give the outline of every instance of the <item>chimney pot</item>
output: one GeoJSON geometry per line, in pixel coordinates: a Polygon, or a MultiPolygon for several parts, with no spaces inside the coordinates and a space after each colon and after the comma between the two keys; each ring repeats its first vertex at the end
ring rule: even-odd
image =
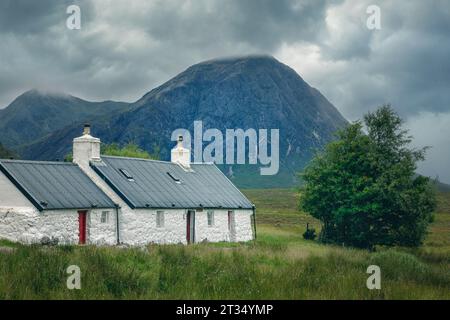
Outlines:
{"type": "Polygon", "coordinates": [[[83,135],[90,135],[90,134],[91,130],[90,132],[91,127],[90,124],[86,123],[84,126],[83,131],[83,135]]]}

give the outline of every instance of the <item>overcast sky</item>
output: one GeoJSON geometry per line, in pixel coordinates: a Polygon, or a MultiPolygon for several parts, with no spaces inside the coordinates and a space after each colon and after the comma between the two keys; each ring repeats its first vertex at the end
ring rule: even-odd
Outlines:
{"type": "Polygon", "coordinates": [[[388,102],[402,115],[415,138],[415,145],[431,145],[428,160],[419,167],[421,172],[450,183],[450,0],[437,1],[315,0],[258,0],[206,0],[178,1],[120,0],[73,1],[49,0],[1,0],[0,5],[0,107],[7,106],[16,96],[32,88],[64,92],[89,100],[107,100],[135,101],[148,91],[169,79],[193,64],[204,60],[221,57],[254,54],[269,54],[293,68],[311,85],[317,88],[350,120],[358,119],[366,112],[388,102]],[[66,26],[66,7],[72,3],[81,7],[81,30],[69,30],[66,26]],[[378,5],[381,11],[381,30],[369,30],[365,24],[369,16],[366,12],[368,5],[378,5]]]}

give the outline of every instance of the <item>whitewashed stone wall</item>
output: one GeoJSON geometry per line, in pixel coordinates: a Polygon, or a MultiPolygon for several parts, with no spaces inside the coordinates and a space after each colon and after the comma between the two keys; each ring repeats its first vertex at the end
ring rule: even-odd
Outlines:
{"type": "MultiPolygon", "coordinates": [[[[77,210],[51,210],[40,212],[33,207],[0,207],[0,238],[29,244],[34,243],[38,243],[45,237],[58,239],[58,244],[78,244],[79,240],[79,229],[78,214],[77,210]]],[[[99,245],[116,245],[115,220],[114,216],[110,216],[110,221],[106,224],[100,223],[101,210],[88,211],[87,232],[87,243],[99,245]]]]}
{"type": "Polygon", "coordinates": [[[73,211],[68,210],[40,212],[34,208],[30,207],[13,207],[15,208],[0,207],[0,237],[13,241],[25,243],[39,243],[43,237],[53,238],[57,238],[60,244],[67,244],[78,243],[78,215],[73,211]]]}
{"type": "Polygon", "coordinates": [[[38,216],[38,212],[36,209],[29,207],[0,207],[0,238],[7,239],[11,241],[17,241],[21,242],[28,243],[36,242],[33,232],[33,228],[35,228],[37,221],[38,216]]]}
{"type": "Polygon", "coordinates": [[[116,230],[117,226],[116,221],[116,209],[98,209],[94,210],[88,211],[87,222],[87,244],[106,245],[112,245],[117,244],[117,239],[116,230]],[[101,222],[102,212],[107,212],[108,216],[108,222],[101,222]]]}
{"type": "MultiPolygon", "coordinates": [[[[196,242],[206,241],[211,242],[231,241],[233,240],[228,227],[228,210],[213,210],[214,214],[214,223],[212,227],[208,225],[207,210],[203,210],[203,211],[195,213],[196,217],[196,229],[195,233],[196,237],[196,242]]],[[[234,210],[235,223],[234,221],[235,229],[235,234],[234,241],[240,242],[241,241],[248,241],[253,239],[252,218],[253,210],[234,210]]]]}
{"type": "Polygon", "coordinates": [[[214,222],[213,226],[208,226],[207,209],[200,212],[196,211],[195,214],[195,242],[200,242],[204,241],[213,242],[230,241],[228,226],[228,211],[224,210],[213,210],[214,214],[214,222]]]}
{"type": "Polygon", "coordinates": [[[132,210],[128,208],[122,208],[120,219],[121,237],[121,242],[131,245],[144,245],[150,243],[167,244],[186,243],[186,216],[184,210],[158,210],[142,209],[132,210]],[[157,226],[157,211],[164,211],[164,224],[160,227],[157,226]]]}
{"type": "MultiPolygon", "coordinates": [[[[50,210],[39,212],[33,205],[11,182],[3,173],[0,173],[0,238],[26,243],[39,243],[43,237],[53,238],[57,238],[60,244],[77,244],[79,240],[78,210],[50,210]]],[[[93,244],[116,244],[116,224],[114,209],[110,209],[110,221],[106,224],[100,223],[101,212],[105,210],[88,210],[87,229],[87,242],[93,244]]]]}
{"type": "MultiPolygon", "coordinates": [[[[121,242],[131,245],[144,245],[149,243],[168,244],[175,244],[179,243],[186,244],[187,216],[187,210],[179,209],[156,210],[144,209],[133,210],[127,207],[123,207],[121,213],[120,221],[121,233],[121,242]],[[164,211],[164,227],[158,227],[157,225],[157,211],[164,211]]],[[[228,210],[214,210],[214,226],[208,226],[207,215],[207,211],[195,212],[195,243],[205,241],[212,242],[231,241],[230,232],[228,228],[228,210]]],[[[235,210],[235,241],[248,241],[253,239],[252,218],[252,210],[235,210]]]]}
{"type": "MultiPolygon", "coordinates": [[[[168,244],[175,244],[179,243],[186,244],[187,216],[187,210],[179,209],[154,210],[146,209],[141,209],[133,210],[128,207],[123,207],[121,211],[120,221],[121,235],[121,242],[131,245],[144,245],[149,243],[168,244]],[[164,226],[160,227],[157,226],[157,211],[164,211],[164,226]]],[[[231,241],[231,236],[228,227],[228,210],[214,210],[214,226],[208,226],[207,215],[207,210],[195,213],[195,242],[198,243],[204,241],[212,242],[231,241]]],[[[252,210],[235,210],[235,234],[234,241],[248,241],[253,239],[252,218],[252,210]]]]}
{"type": "Polygon", "coordinates": [[[79,231],[78,214],[76,210],[54,210],[48,211],[38,212],[38,215],[35,227],[30,229],[29,232],[30,236],[33,235],[35,240],[38,241],[44,237],[57,238],[60,244],[77,244],[79,240],[79,231]]]}
{"type": "Polygon", "coordinates": [[[240,242],[249,241],[254,238],[254,233],[252,225],[253,214],[253,210],[234,210],[235,214],[235,230],[236,232],[235,237],[235,241],[240,242]]]}

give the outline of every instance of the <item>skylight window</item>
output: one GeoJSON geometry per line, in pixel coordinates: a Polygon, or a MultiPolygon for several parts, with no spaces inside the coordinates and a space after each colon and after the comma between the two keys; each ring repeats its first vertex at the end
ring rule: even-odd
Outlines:
{"type": "Polygon", "coordinates": [[[126,178],[130,181],[134,181],[134,179],[132,175],[125,169],[119,169],[120,173],[126,178]]]}
{"type": "Polygon", "coordinates": [[[176,183],[180,184],[181,182],[181,180],[180,179],[176,177],[172,174],[169,172],[167,172],[168,176],[172,178],[175,182],[176,183]]]}

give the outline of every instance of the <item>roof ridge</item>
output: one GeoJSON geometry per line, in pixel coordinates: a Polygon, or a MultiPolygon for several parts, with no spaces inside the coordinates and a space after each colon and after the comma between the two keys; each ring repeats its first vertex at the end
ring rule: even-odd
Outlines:
{"type": "Polygon", "coordinates": [[[67,162],[51,161],[41,161],[31,160],[11,159],[0,159],[0,163],[14,163],[31,164],[35,164],[54,165],[64,165],[77,166],[77,165],[71,162],[67,162]]]}
{"type": "MultiPolygon", "coordinates": [[[[147,162],[156,162],[169,164],[174,165],[178,165],[178,163],[176,163],[169,161],[153,159],[138,158],[130,157],[117,156],[107,155],[100,155],[100,158],[107,158],[132,160],[137,160],[147,162]]],[[[216,165],[212,162],[191,162],[191,165],[216,165]]]]}
{"type": "Polygon", "coordinates": [[[100,155],[101,160],[103,158],[124,159],[129,160],[136,160],[150,162],[159,162],[173,164],[175,165],[176,164],[169,161],[167,161],[152,159],[139,158],[129,157],[118,156],[106,155],[100,155]]]}

